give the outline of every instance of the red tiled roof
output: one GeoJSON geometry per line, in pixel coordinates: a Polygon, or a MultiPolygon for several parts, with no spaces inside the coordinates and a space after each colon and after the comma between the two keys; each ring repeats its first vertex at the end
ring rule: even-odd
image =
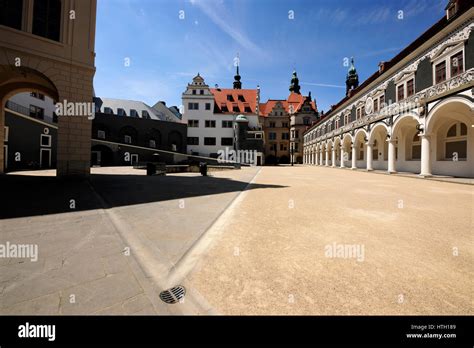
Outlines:
{"type": "MultiPolygon", "coordinates": [[[[282,100],[270,99],[265,103],[259,103],[260,113],[261,116],[268,116],[278,102],[280,102],[287,113],[289,113],[289,108],[292,104],[294,108],[294,112],[298,112],[307,97],[300,94],[294,93],[292,91],[286,100],[282,100]]],[[[314,110],[317,111],[317,107],[314,101],[311,101],[311,105],[314,110]]]]}
{"type": "Polygon", "coordinates": [[[247,114],[256,113],[256,108],[258,89],[233,89],[215,88],[211,88],[210,91],[214,95],[215,105],[215,113],[232,114],[238,113],[241,114],[247,114]],[[238,111],[233,111],[234,106],[238,107],[238,111]],[[227,111],[223,111],[223,106],[227,106],[227,111]],[[250,108],[250,111],[245,111],[246,106],[250,108]],[[232,100],[228,100],[228,95],[232,96],[232,100]],[[239,96],[243,97],[243,101],[239,100],[239,96]]]}

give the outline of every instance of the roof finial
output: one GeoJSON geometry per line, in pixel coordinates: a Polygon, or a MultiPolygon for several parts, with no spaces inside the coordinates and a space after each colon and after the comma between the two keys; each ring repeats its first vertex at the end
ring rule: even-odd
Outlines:
{"type": "Polygon", "coordinates": [[[234,77],[233,88],[236,89],[241,89],[242,84],[240,80],[241,80],[241,77],[239,73],[240,59],[238,51],[235,59],[234,60],[234,64],[236,67],[236,74],[234,77]]]}

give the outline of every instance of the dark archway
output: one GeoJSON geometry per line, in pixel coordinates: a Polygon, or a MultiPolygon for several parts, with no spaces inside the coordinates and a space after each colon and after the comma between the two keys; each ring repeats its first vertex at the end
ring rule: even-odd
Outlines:
{"type": "Polygon", "coordinates": [[[113,152],[111,148],[105,145],[94,145],[91,149],[91,166],[112,166],[114,162],[113,157],[113,152]]]}
{"type": "Polygon", "coordinates": [[[172,151],[181,152],[182,152],[183,142],[182,136],[179,132],[175,131],[171,131],[168,135],[168,149],[172,151]]]}

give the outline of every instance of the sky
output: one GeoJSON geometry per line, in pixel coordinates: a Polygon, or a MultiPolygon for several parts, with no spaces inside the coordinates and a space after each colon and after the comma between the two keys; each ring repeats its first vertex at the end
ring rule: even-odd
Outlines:
{"type": "Polygon", "coordinates": [[[353,56],[361,83],[378,69],[378,62],[389,60],[441,18],[448,0],[98,0],[96,39],[96,70],[94,86],[96,96],[143,101],[151,106],[162,99],[168,106],[181,104],[181,95],[198,71],[210,87],[232,88],[237,54],[239,59],[242,88],[261,88],[261,101],[286,98],[293,70],[297,71],[303,95],[310,93],[320,109],[326,111],[344,97],[347,63],[353,56]]]}

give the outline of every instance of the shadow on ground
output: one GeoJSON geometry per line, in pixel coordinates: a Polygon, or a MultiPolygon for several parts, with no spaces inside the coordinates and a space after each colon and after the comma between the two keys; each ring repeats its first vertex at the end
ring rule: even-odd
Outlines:
{"type": "Polygon", "coordinates": [[[232,180],[224,178],[195,176],[160,176],[106,175],[93,174],[88,180],[66,180],[54,177],[11,175],[0,176],[0,219],[33,216],[99,209],[103,207],[94,190],[105,200],[107,208],[186,198],[232,192],[255,189],[276,188],[282,188],[286,186],[274,185],[248,184],[248,182],[232,180]],[[75,208],[71,208],[72,200],[74,200],[75,208]]]}

